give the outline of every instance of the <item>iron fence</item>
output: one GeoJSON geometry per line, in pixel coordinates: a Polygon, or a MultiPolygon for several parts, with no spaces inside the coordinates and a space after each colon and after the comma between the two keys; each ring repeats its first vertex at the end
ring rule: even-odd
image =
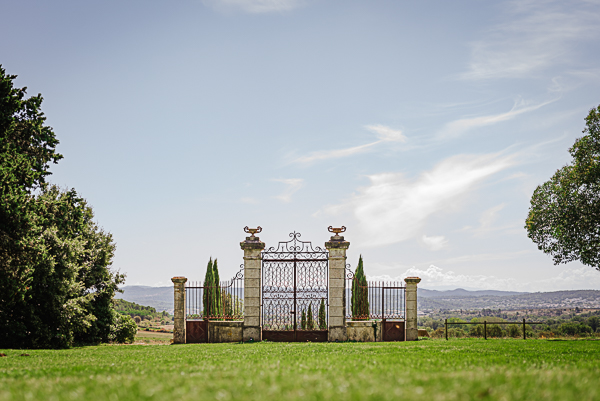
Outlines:
{"type": "Polygon", "coordinates": [[[405,287],[402,282],[372,281],[368,281],[366,286],[359,284],[353,274],[347,270],[345,300],[346,318],[354,320],[365,320],[376,319],[405,320],[405,287]]]}
{"type": "Polygon", "coordinates": [[[218,286],[206,286],[205,283],[193,281],[186,283],[186,320],[202,319],[215,320],[242,320],[244,311],[244,295],[243,278],[244,266],[241,264],[241,268],[235,276],[229,281],[221,281],[218,286]]]}
{"type": "Polygon", "coordinates": [[[522,331],[523,339],[526,340],[526,326],[531,324],[535,325],[540,324],[544,324],[544,322],[527,322],[525,318],[523,318],[522,322],[508,322],[500,321],[500,322],[483,320],[483,322],[448,322],[448,319],[445,319],[445,339],[448,340],[448,325],[483,325],[484,329],[483,330],[484,339],[488,340],[487,339],[487,334],[488,330],[487,327],[488,323],[493,326],[494,325],[513,325],[517,326],[522,324],[522,331]]]}

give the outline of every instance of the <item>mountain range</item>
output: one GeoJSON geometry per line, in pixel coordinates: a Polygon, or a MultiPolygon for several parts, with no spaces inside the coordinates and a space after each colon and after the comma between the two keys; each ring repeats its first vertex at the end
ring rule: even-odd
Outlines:
{"type": "MultiPolygon", "coordinates": [[[[500,309],[505,310],[531,308],[600,308],[600,291],[594,290],[581,290],[531,293],[521,292],[489,290],[480,290],[474,291],[458,288],[458,289],[442,291],[418,288],[418,304],[419,310],[468,309],[500,309]]],[[[173,314],[173,287],[129,286],[123,286],[123,293],[118,293],[115,297],[146,306],[152,306],[158,311],[166,311],[173,314]]]]}

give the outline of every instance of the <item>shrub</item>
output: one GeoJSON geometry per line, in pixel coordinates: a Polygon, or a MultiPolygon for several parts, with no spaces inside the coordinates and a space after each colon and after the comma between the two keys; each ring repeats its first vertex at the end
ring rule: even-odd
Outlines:
{"type": "Polygon", "coordinates": [[[516,324],[512,325],[509,325],[508,328],[508,336],[515,338],[516,338],[522,335],[522,332],[516,324]]]}
{"type": "Polygon", "coordinates": [[[111,341],[118,343],[131,343],[134,341],[137,330],[137,326],[134,320],[130,316],[126,315],[116,314],[115,319],[115,323],[111,327],[110,337],[111,341]]]}
{"type": "Polygon", "coordinates": [[[578,335],[587,335],[592,334],[592,329],[591,327],[581,323],[571,322],[563,323],[560,328],[562,333],[565,335],[573,336],[578,335]]]}

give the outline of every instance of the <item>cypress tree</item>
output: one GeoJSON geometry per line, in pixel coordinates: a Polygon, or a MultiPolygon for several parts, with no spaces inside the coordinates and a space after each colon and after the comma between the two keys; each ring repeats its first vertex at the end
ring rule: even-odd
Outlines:
{"type": "Polygon", "coordinates": [[[309,306],[307,314],[307,319],[306,317],[307,323],[307,329],[309,330],[313,330],[314,328],[314,323],[312,310],[312,306],[310,303],[309,306]]]}
{"type": "Polygon", "coordinates": [[[219,274],[218,270],[217,259],[213,263],[213,286],[214,308],[214,316],[218,317],[222,316],[222,300],[219,274]]]}
{"type": "Polygon", "coordinates": [[[324,299],[321,299],[321,303],[319,308],[318,319],[319,328],[324,331],[327,327],[326,319],[326,315],[324,299]]]}
{"type": "Polygon", "coordinates": [[[370,318],[369,317],[368,284],[364,273],[362,255],[360,255],[358,265],[355,272],[352,284],[351,304],[351,308],[353,320],[361,320],[370,318]]]}
{"type": "Polygon", "coordinates": [[[304,310],[302,311],[301,320],[301,329],[304,330],[306,329],[306,314],[304,310]]]}
{"type": "Polygon", "coordinates": [[[212,258],[210,258],[208,263],[206,272],[205,276],[203,292],[203,299],[204,317],[208,318],[213,315],[213,297],[212,293],[213,275],[213,265],[212,258]]]}

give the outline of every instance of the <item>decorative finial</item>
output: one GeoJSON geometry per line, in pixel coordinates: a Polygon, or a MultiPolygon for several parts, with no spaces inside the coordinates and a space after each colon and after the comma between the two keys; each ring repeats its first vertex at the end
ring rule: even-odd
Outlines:
{"type": "Polygon", "coordinates": [[[344,226],[343,226],[340,228],[334,228],[331,226],[329,226],[328,229],[328,231],[334,233],[336,236],[346,231],[346,227],[344,226]]]}
{"type": "Polygon", "coordinates": [[[247,226],[244,229],[244,230],[246,233],[250,233],[252,237],[255,237],[255,234],[258,233],[262,232],[262,228],[260,226],[256,227],[258,228],[252,229],[247,226]]]}

